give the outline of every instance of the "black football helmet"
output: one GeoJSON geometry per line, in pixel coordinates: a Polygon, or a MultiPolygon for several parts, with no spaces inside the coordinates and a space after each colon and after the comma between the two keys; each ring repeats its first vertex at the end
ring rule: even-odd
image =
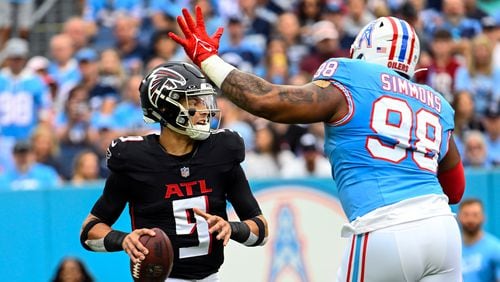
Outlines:
{"type": "Polygon", "coordinates": [[[186,135],[195,140],[205,140],[216,128],[212,129],[211,124],[213,119],[219,111],[216,104],[215,96],[217,93],[213,85],[202,73],[197,67],[191,64],[183,62],[169,62],[155,67],[142,81],[139,89],[144,118],[145,122],[150,123],[159,122],[162,126],[167,127],[176,132],[186,135]],[[193,119],[197,114],[200,115],[196,119],[193,119]]]}

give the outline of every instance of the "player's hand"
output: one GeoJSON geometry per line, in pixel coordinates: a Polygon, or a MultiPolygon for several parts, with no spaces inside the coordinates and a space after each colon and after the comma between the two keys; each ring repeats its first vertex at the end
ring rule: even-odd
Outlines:
{"type": "Polygon", "coordinates": [[[211,36],[207,34],[201,8],[198,6],[195,7],[196,17],[196,23],[186,8],[182,9],[183,17],[178,15],[177,20],[178,24],[184,35],[184,39],[180,37],[172,32],[168,35],[176,42],[184,47],[186,53],[195,64],[201,67],[201,63],[210,56],[218,54],[219,42],[223,32],[223,28],[219,27],[215,33],[211,36]]]}
{"type": "Polygon", "coordinates": [[[217,234],[216,239],[219,240],[223,240],[223,245],[226,246],[229,241],[231,234],[231,228],[228,222],[219,216],[209,214],[202,211],[198,209],[194,208],[194,212],[198,215],[203,217],[207,222],[209,226],[209,233],[212,234],[217,231],[217,234]]]}
{"type": "Polygon", "coordinates": [[[127,235],[124,240],[122,244],[123,249],[129,256],[133,263],[137,263],[145,259],[145,257],[148,253],[148,249],[138,240],[141,236],[146,234],[151,236],[155,236],[155,232],[150,229],[142,228],[144,229],[137,229],[127,235]]]}

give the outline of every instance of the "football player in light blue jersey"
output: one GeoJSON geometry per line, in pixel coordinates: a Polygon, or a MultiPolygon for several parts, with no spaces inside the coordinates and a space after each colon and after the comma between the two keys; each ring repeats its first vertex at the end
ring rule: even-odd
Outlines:
{"type": "Polygon", "coordinates": [[[217,54],[222,28],[211,36],[207,35],[201,11],[198,6],[195,20],[185,8],[177,20],[184,37],[171,33],[171,38],[182,45],[188,55],[222,91],[223,95],[248,112],[280,123],[302,123],[325,122],[325,151],[330,160],[340,199],[349,221],[342,229],[342,235],[350,238],[336,281],[461,281],[460,259],[461,253],[460,230],[448,204],[459,202],[464,192],[465,180],[462,163],[451,134],[454,127],[453,110],[444,97],[429,87],[411,82],[420,53],[419,40],[413,28],[405,21],[392,17],[383,17],[371,22],[360,31],[351,48],[351,59],[332,58],[323,63],[316,73],[312,82],[302,86],[280,85],[272,84],[254,75],[242,72],[225,62],[217,54]]]}

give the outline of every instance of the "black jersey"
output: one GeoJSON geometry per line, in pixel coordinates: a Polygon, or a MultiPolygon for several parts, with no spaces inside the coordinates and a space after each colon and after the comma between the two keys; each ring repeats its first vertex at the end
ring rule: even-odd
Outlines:
{"type": "Polygon", "coordinates": [[[209,235],[207,222],[201,217],[194,214],[193,207],[221,217],[227,220],[226,207],[226,199],[231,203],[240,219],[244,220],[260,215],[261,211],[251,191],[247,180],[240,165],[244,158],[244,146],[240,135],[228,130],[221,130],[205,140],[197,142],[192,152],[186,156],[178,157],[167,154],[159,143],[159,135],[122,137],[113,141],[108,149],[108,166],[113,173],[107,179],[103,194],[94,206],[91,213],[111,226],[118,218],[128,202],[132,229],[159,227],[169,236],[173,244],[175,257],[171,277],[187,279],[200,279],[218,271],[223,261],[223,241],[215,238],[216,234],[209,235]]]}

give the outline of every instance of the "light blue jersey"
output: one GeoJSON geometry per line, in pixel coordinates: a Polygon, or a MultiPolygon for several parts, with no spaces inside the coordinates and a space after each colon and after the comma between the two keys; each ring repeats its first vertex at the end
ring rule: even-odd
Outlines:
{"type": "Polygon", "coordinates": [[[463,282],[475,282],[496,281],[500,281],[500,241],[496,238],[486,232],[483,237],[477,242],[471,245],[462,244],[462,262],[463,282]]]}
{"type": "Polygon", "coordinates": [[[15,76],[4,70],[0,75],[0,131],[2,135],[18,140],[22,139],[26,139],[30,136],[32,129],[39,123],[39,116],[42,111],[49,111],[51,104],[50,96],[48,89],[44,83],[39,77],[24,71],[20,76],[15,76]]]}
{"type": "Polygon", "coordinates": [[[431,194],[444,195],[436,176],[438,163],[447,154],[449,138],[454,127],[452,107],[441,95],[425,85],[416,84],[404,78],[392,69],[383,66],[350,59],[330,59],[320,66],[313,80],[328,80],[343,93],[349,107],[348,113],[339,120],[325,125],[325,153],[329,157],[341,202],[350,222],[376,209],[405,200],[431,194]]]}
{"type": "Polygon", "coordinates": [[[54,168],[40,163],[34,163],[26,172],[21,172],[14,168],[7,170],[4,174],[0,175],[0,188],[7,188],[11,190],[30,190],[45,189],[57,187],[61,182],[58,175],[54,168]]]}

